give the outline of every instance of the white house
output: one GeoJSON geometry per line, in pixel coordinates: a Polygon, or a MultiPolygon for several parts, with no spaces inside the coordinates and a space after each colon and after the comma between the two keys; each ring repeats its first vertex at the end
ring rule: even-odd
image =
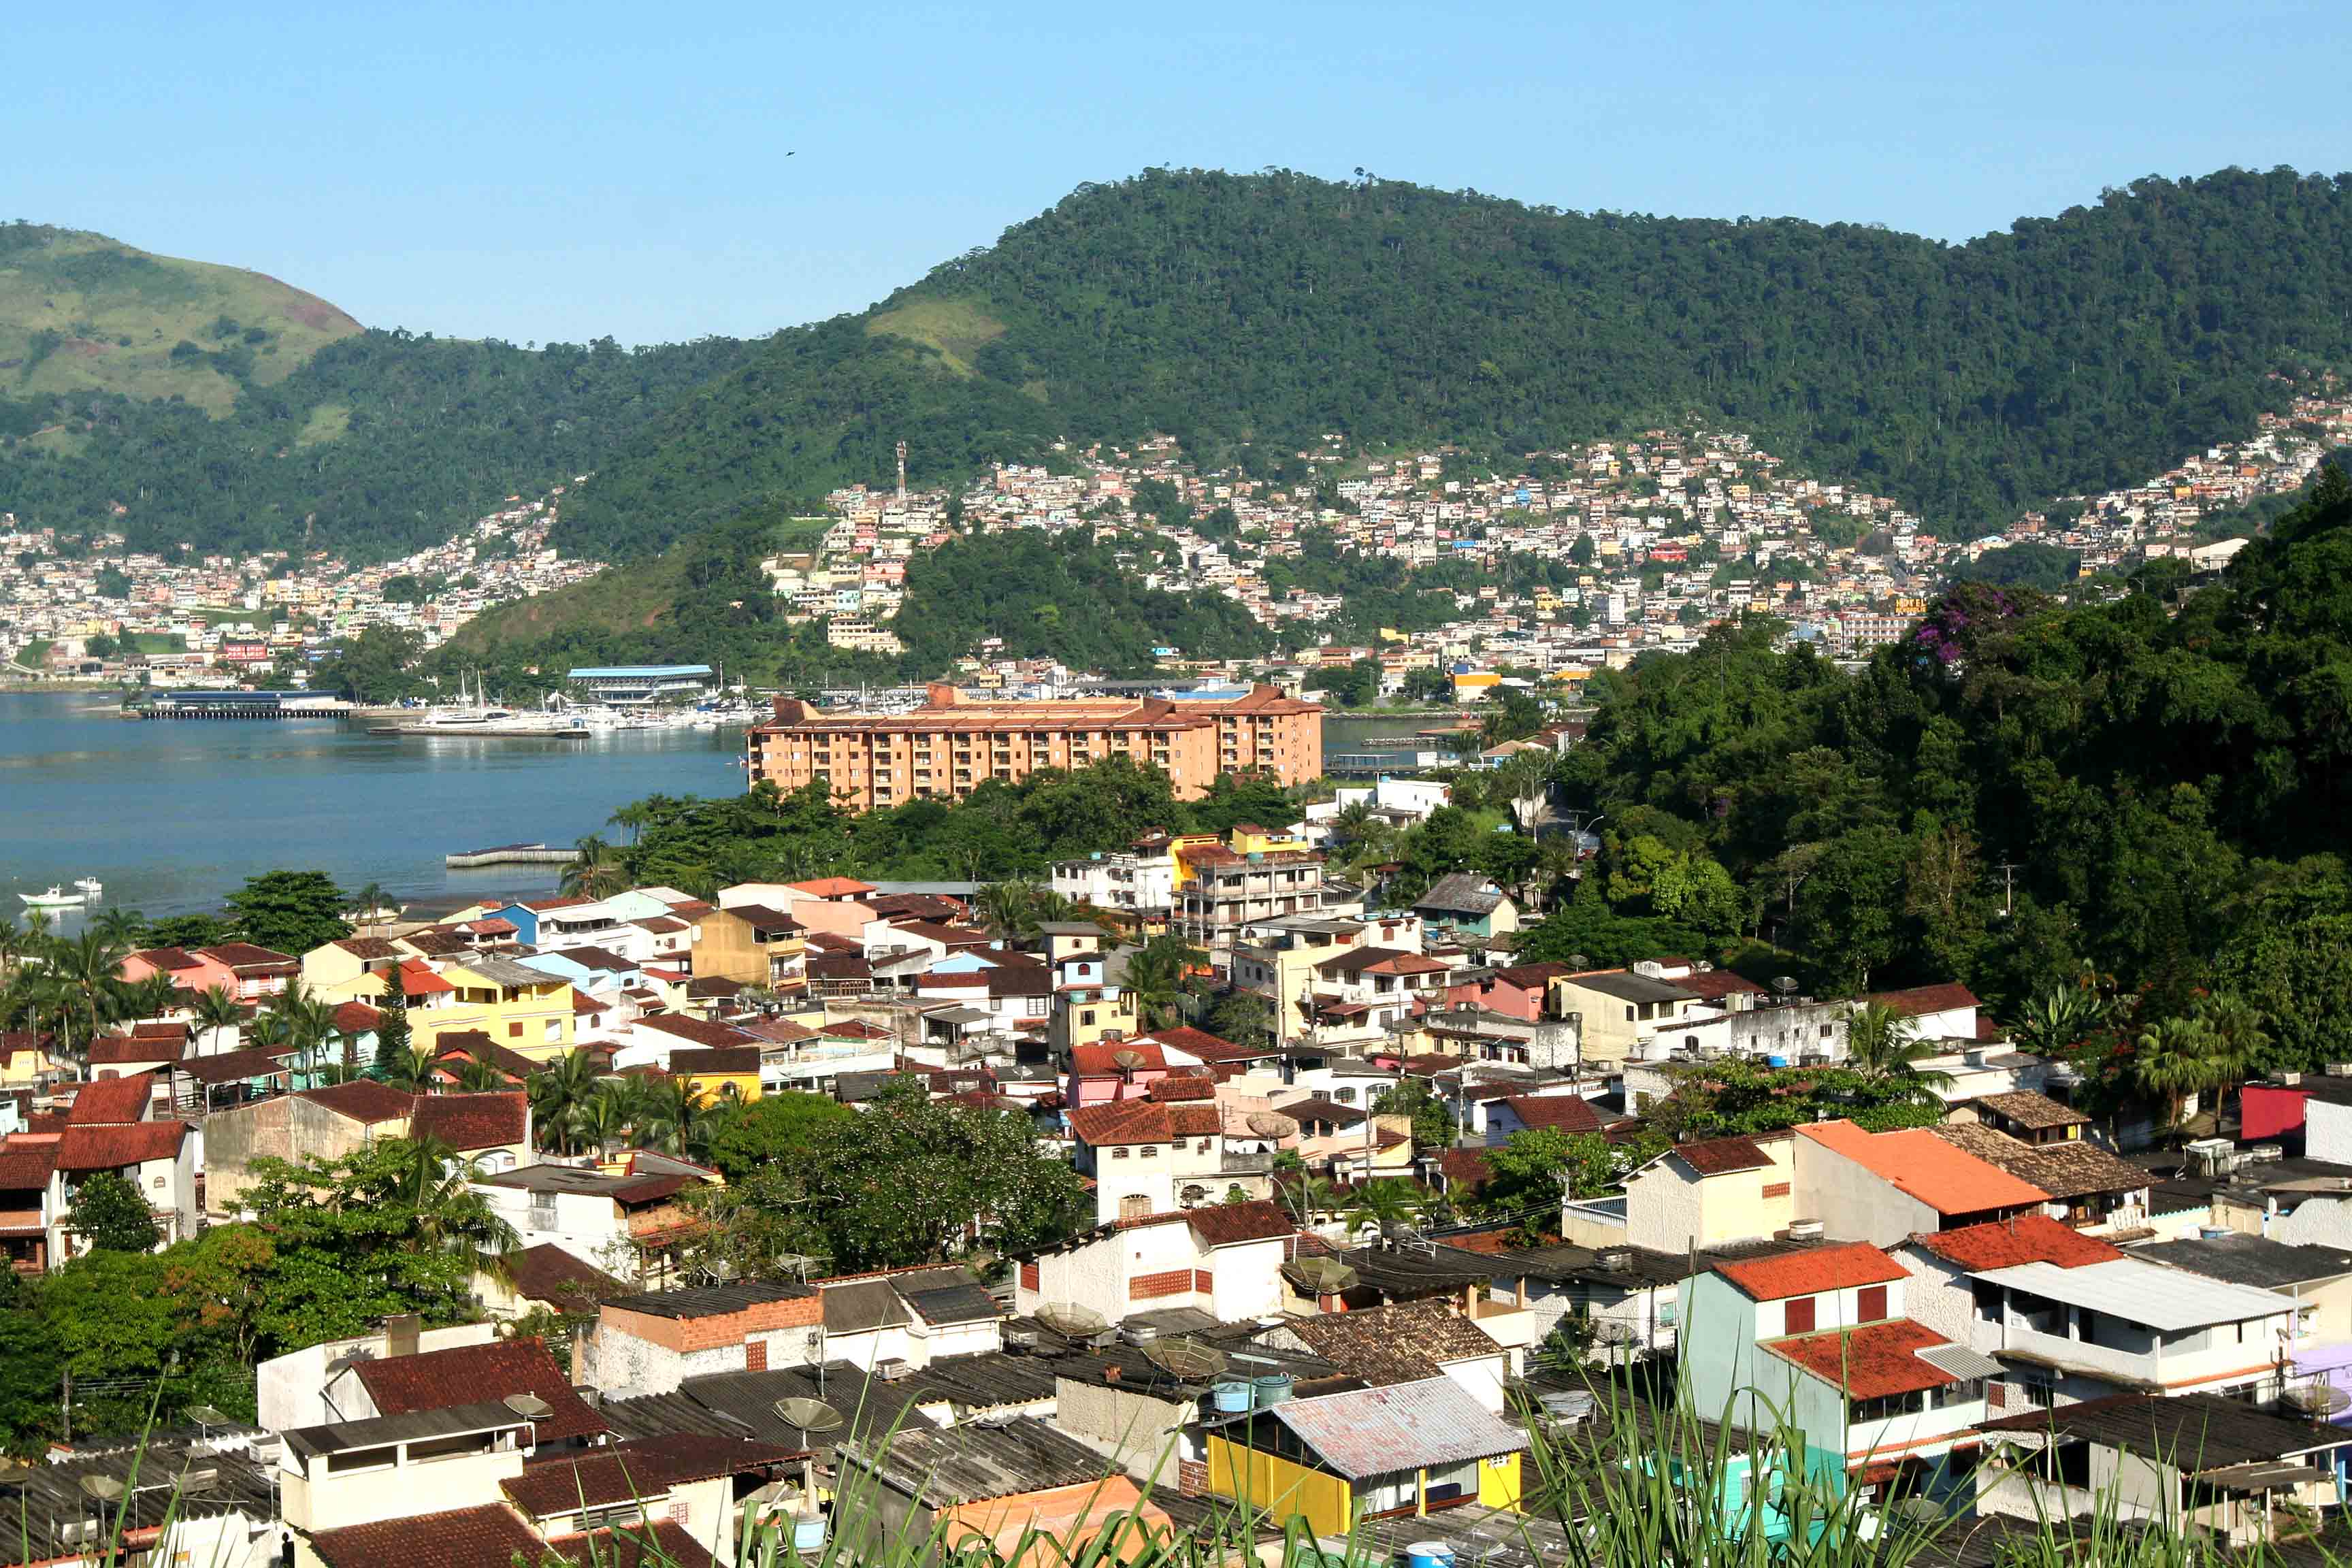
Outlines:
{"type": "Polygon", "coordinates": [[[1262,1200],[1213,1205],[1098,1227],[1018,1266],[1014,1310],[1024,1316],[1048,1304],[1075,1304],[1115,1324],[1138,1312],[1180,1307],[1196,1307],[1227,1321],[1280,1313],[1285,1296],[1280,1272],[1297,1233],[1292,1220],[1273,1202],[1262,1200]]]}

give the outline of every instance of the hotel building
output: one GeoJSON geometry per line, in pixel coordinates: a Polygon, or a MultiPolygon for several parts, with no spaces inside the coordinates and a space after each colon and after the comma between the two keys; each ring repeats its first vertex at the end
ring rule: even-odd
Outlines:
{"type": "Polygon", "coordinates": [[[750,778],[791,792],[824,776],[840,803],[860,812],[922,798],[961,799],[987,779],[1015,782],[1040,769],[1077,769],[1117,755],[1168,773],[1179,799],[1200,798],[1220,773],[1264,772],[1288,786],[1312,781],[1321,771],[1321,708],[1262,686],[1237,696],[1006,701],[966,699],[954,686],[936,682],[920,708],[897,714],[824,712],[794,698],[777,699],[774,722],[755,727],[750,733],[750,778]]]}

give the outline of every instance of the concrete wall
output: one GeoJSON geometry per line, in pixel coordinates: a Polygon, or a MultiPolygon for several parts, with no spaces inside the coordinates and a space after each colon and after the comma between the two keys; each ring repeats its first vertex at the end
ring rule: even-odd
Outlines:
{"type": "Polygon", "coordinates": [[[1931,1206],[1909,1196],[1862,1165],[1801,1134],[1794,1139],[1793,1192],[1796,1217],[1820,1219],[1832,1237],[1866,1241],[1882,1247],[1895,1246],[1912,1234],[1941,1230],[1942,1215],[1931,1206]]]}
{"type": "Polygon", "coordinates": [[[1192,1402],[1086,1380],[1057,1378],[1054,1425],[1068,1434],[1112,1454],[1127,1474],[1141,1482],[1172,1489],[1175,1482],[1178,1435],[1198,1414],[1192,1402]]]}
{"type": "MultiPolygon", "coordinates": [[[[352,1355],[380,1360],[386,1352],[385,1336],[379,1334],[329,1342],[265,1361],[257,1367],[257,1425],[275,1432],[362,1417],[373,1410],[337,1410],[324,1397],[331,1363],[352,1355]]],[[[494,1325],[486,1322],[424,1331],[419,1337],[419,1352],[487,1343],[494,1337],[494,1325]]]]}

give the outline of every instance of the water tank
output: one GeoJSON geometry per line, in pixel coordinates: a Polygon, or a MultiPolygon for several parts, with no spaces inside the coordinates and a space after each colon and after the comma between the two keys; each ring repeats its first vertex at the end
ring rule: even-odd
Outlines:
{"type": "Polygon", "coordinates": [[[1790,1065],[1790,1059],[1784,1055],[1772,1054],[1767,1056],[1766,1060],[1768,1067],[1773,1068],[1784,1068],[1790,1065]]]}
{"type": "Polygon", "coordinates": [[[827,1536],[827,1521],[825,1515],[813,1512],[794,1515],[792,1525],[792,1542],[794,1552],[805,1556],[813,1556],[822,1552],[827,1536]]]}
{"type": "Polygon", "coordinates": [[[1792,1222],[1789,1228],[1789,1237],[1792,1240],[1812,1240],[1821,1239],[1824,1234],[1823,1223],[1818,1219],[1799,1219],[1792,1222]]]}
{"type": "Polygon", "coordinates": [[[1254,1391],[1250,1384],[1236,1380],[1225,1380],[1214,1384],[1212,1391],[1213,1408],[1220,1414],[1236,1414],[1249,1410],[1253,1402],[1254,1391]]]}
{"type": "Polygon", "coordinates": [[[1451,1568],[1454,1559],[1454,1549],[1444,1542],[1424,1541],[1409,1543],[1405,1549],[1406,1568],[1451,1568]]]}
{"type": "Polygon", "coordinates": [[[1287,1400],[1291,1395],[1295,1384],[1295,1378],[1289,1373],[1269,1373],[1255,1375],[1252,1380],[1255,1405],[1259,1408],[1265,1408],[1287,1400]]]}

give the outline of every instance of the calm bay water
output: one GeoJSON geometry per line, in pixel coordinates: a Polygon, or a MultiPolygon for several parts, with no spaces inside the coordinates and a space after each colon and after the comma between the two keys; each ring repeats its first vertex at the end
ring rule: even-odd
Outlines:
{"type": "Polygon", "coordinates": [[[0,907],[21,916],[17,894],[92,875],[105,883],[104,903],[159,914],[213,909],[249,875],[278,868],[324,869],[352,889],[373,881],[409,898],[544,889],[554,882],[552,867],[445,872],[441,858],[448,852],[522,840],[563,845],[604,826],[615,808],[651,794],[719,795],[741,790],[740,731],[632,731],[582,742],[390,738],[333,721],[129,721],[104,694],[81,693],[0,696],[0,907]]]}

